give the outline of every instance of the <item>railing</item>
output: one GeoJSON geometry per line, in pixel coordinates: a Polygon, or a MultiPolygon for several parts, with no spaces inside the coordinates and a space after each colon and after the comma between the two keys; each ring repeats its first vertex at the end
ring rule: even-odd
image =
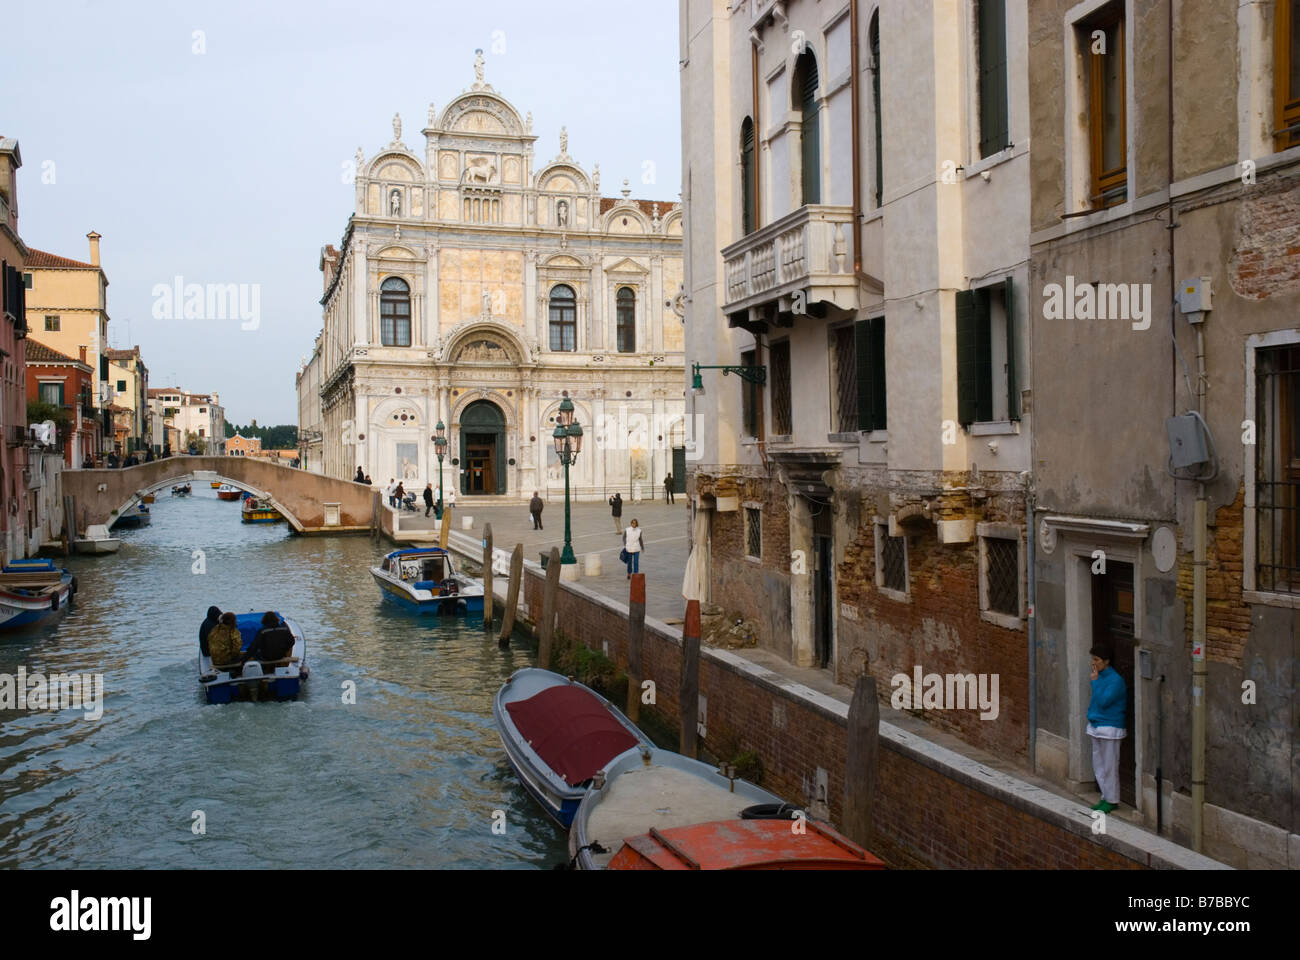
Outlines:
{"type": "Polygon", "coordinates": [[[857,309],[857,281],[853,273],[852,238],[852,210],[848,207],[811,205],[803,207],[753,233],[723,250],[726,283],[724,312],[730,313],[805,289],[812,301],[828,301],[846,310],[857,309]]]}

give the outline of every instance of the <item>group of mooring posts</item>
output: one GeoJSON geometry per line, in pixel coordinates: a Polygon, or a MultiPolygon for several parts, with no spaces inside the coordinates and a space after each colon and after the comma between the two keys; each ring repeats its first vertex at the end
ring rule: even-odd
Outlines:
{"type": "MultiPolygon", "coordinates": [[[[839,829],[860,844],[866,845],[872,841],[872,819],[878,751],[879,708],[874,677],[864,671],[857,679],[847,719],[844,795],[845,800],[839,829]]],[[[688,599],[682,631],[682,654],[679,689],[679,753],[698,759],[699,678],[701,633],[700,601],[688,599]]],[[[627,661],[628,688],[625,714],[634,724],[639,723],[644,677],[643,645],[646,614],[646,574],[636,573],[631,576],[629,599],[627,661]]],[[[561,569],[560,548],[553,547],[547,560],[540,621],[537,626],[539,668],[550,669],[561,569]]],[[[511,556],[506,602],[498,642],[502,649],[508,647],[514,627],[523,571],[523,545],[517,543],[511,556]]],[[[484,630],[491,631],[493,615],[493,552],[491,524],[486,524],[483,540],[484,630]]]]}

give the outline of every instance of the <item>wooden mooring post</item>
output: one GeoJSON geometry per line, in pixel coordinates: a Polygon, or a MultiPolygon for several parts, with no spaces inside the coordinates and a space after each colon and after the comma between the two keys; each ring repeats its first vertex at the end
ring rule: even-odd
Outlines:
{"type": "Polygon", "coordinates": [[[560,552],[558,547],[553,547],[547,562],[546,576],[543,594],[541,621],[538,626],[539,646],[538,666],[546,671],[550,669],[551,651],[557,598],[561,571],[560,552]]]}
{"type": "Polygon", "coordinates": [[[682,655],[679,696],[680,712],[680,753],[691,758],[697,758],[698,717],[699,713],[699,657],[701,626],[699,600],[688,600],[682,635],[682,655]]]}
{"type": "Polygon", "coordinates": [[[76,519],[76,504],[75,497],[66,494],[63,498],[64,522],[65,534],[67,542],[67,554],[73,554],[77,552],[75,542],[78,533],[76,519]]]}
{"type": "Polygon", "coordinates": [[[628,685],[626,714],[634,723],[638,722],[642,680],[642,651],[646,610],[646,597],[645,574],[638,573],[632,575],[630,587],[628,633],[628,685]]]}
{"type": "Polygon", "coordinates": [[[484,631],[490,631],[492,626],[494,609],[493,562],[493,539],[491,523],[485,524],[483,540],[482,578],[484,590],[484,631]]]}
{"type": "Polygon", "coordinates": [[[380,538],[381,522],[380,521],[382,506],[381,493],[377,490],[372,491],[372,508],[370,524],[370,533],[372,541],[378,541],[380,538]]]}
{"type": "Polygon", "coordinates": [[[519,594],[521,589],[523,576],[523,548],[522,543],[517,543],[511,557],[506,605],[503,615],[502,629],[498,640],[500,648],[508,648],[515,623],[519,594]]]}
{"type": "Polygon", "coordinates": [[[841,825],[842,833],[866,848],[872,841],[873,810],[878,752],[879,710],[875,678],[864,672],[857,680],[848,715],[847,728],[844,812],[841,825]]]}
{"type": "Polygon", "coordinates": [[[439,536],[439,546],[446,551],[451,529],[451,525],[452,509],[448,506],[444,506],[439,536]]]}

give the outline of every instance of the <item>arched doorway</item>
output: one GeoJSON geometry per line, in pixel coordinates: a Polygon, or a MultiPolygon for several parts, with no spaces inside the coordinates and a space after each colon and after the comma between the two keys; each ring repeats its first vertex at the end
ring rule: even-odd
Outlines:
{"type": "Polygon", "coordinates": [[[506,439],[506,421],[503,413],[497,405],[487,400],[478,400],[466,407],[460,418],[461,493],[468,495],[504,495],[507,489],[507,477],[505,463],[506,439]]]}

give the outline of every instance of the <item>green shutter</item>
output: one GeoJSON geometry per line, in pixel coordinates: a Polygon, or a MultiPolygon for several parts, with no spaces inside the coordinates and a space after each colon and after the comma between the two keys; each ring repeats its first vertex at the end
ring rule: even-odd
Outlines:
{"type": "Polygon", "coordinates": [[[800,58],[801,74],[801,90],[802,122],[801,133],[802,155],[802,192],[804,205],[820,203],[820,159],[819,106],[817,98],[818,72],[815,60],[811,53],[806,53],[800,58]]]}
{"type": "Polygon", "coordinates": [[[1016,367],[1016,356],[1017,342],[1015,332],[1015,317],[1012,279],[1008,277],[1004,282],[1003,295],[1006,329],[1006,346],[1007,362],[1006,366],[1007,386],[1007,416],[1009,420],[1020,420],[1019,402],[1020,393],[1016,367]]]}
{"type": "Polygon", "coordinates": [[[879,10],[872,17],[869,30],[869,40],[873,65],[872,74],[872,87],[874,122],[875,182],[875,200],[877,209],[883,204],[883,147],[881,101],[881,71],[879,25],[879,10]]]}
{"type": "Polygon", "coordinates": [[[1005,0],[980,0],[978,13],[979,49],[980,156],[987,157],[1004,149],[1009,142],[1007,99],[1007,66],[1005,0]]]}
{"type": "Polygon", "coordinates": [[[743,232],[747,235],[755,230],[755,192],[754,169],[754,150],[755,142],[753,121],[747,117],[742,127],[742,150],[743,232]]]}
{"type": "Polygon", "coordinates": [[[978,415],[978,367],[976,326],[977,320],[976,293],[972,291],[959,291],[956,295],[956,318],[958,421],[964,427],[976,422],[978,415]]]}
{"type": "Polygon", "coordinates": [[[871,321],[872,357],[873,372],[872,377],[872,400],[873,428],[877,430],[887,429],[886,402],[885,332],[885,316],[875,318],[871,321]]]}
{"type": "Polygon", "coordinates": [[[978,404],[976,414],[978,423],[993,420],[993,385],[991,316],[989,287],[975,291],[978,404]]]}
{"type": "Polygon", "coordinates": [[[858,429],[864,431],[874,430],[874,419],[872,405],[874,393],[873,382],[872,341],[870,321],[862,320],[855,322],[856,368],[856,381],[858,412],[858,429]]]}

